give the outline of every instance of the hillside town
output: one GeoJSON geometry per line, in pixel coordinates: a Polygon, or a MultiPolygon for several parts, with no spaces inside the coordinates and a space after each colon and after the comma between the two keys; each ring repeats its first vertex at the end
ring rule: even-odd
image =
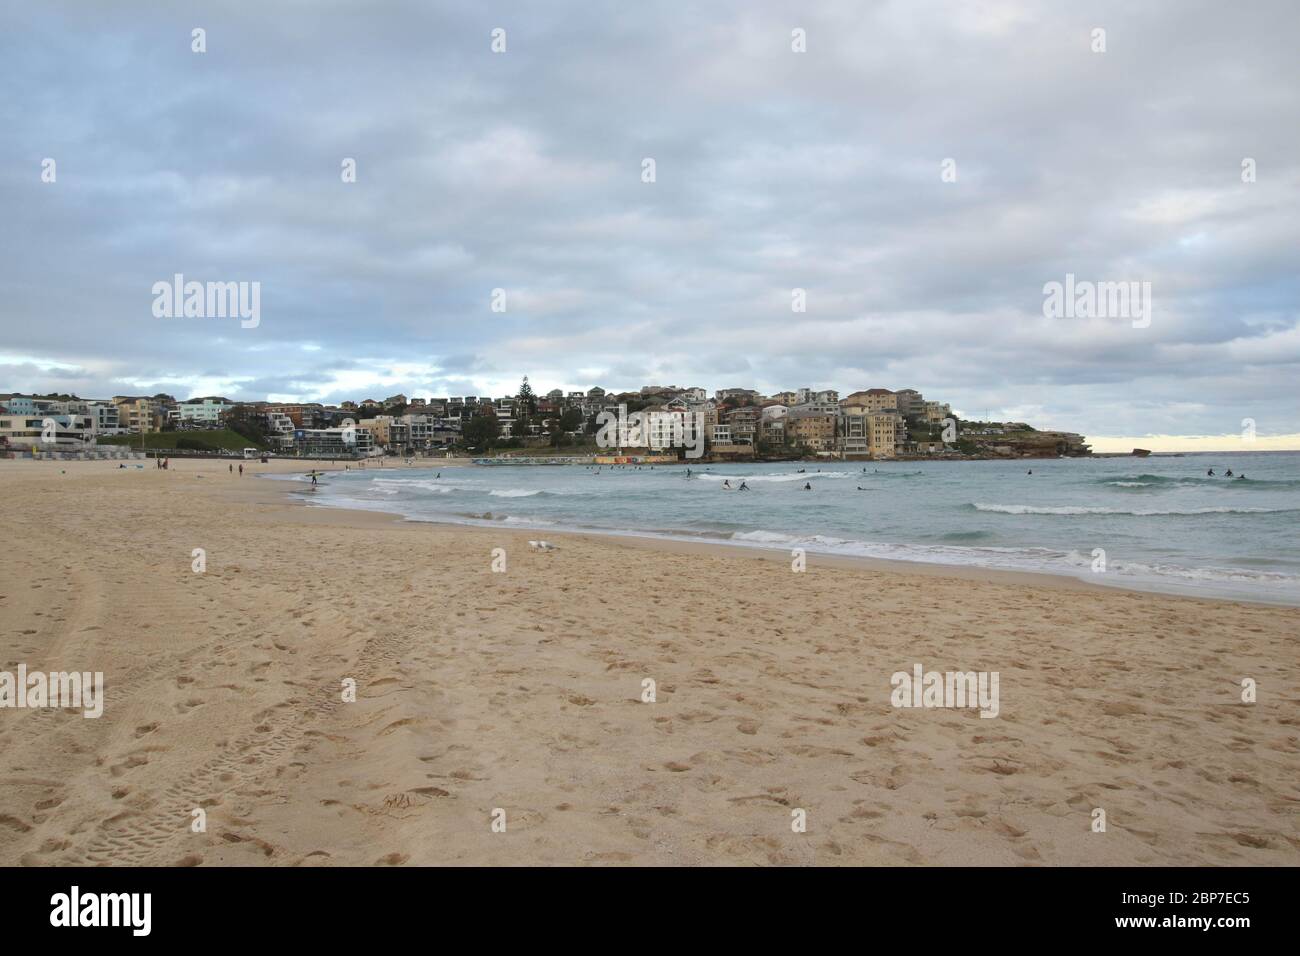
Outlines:
{"type": "Polygon", "coordinates": [[[1024,422],[979,422],[960,419],[946,402],[927,399],[916,389],[867,388],[841,396],[837,390],[805,388],[765,395],[751,388],[723,388],[709,396],[705,388],[647,385],[634,392],[609,392],[597,385],[585,391],[534,393],[525,376],[517,394],[504,397],[408,397],[403,394],[338,404],[229,401],[218,396],[178,400],[166,394],[91,399],[0,393],[0,451],[10,455],[99,453],[106,449],[172,450],[179,454],[238,452],[315,458],[451,456],[648,455],[662,461],[685,456],[675,436],[700,434],[697,455],[714,461],[810,458],[863,459],[1081,456],[1091,452],[1081,434],[1039,430],[1024,422]],[[613,441],[601,423],[630,416],[645,424],[634,432],[617,430],[613,441]]]}

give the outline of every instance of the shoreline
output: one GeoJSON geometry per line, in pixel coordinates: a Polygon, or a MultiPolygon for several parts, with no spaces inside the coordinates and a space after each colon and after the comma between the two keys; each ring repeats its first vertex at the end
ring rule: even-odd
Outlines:
{"type": "MultiPolygon", "coordinates": [[[[833,568],[1048,588],[1065,589],[1088,593],[1120,591],[1130,594],[1265,607],[1300,608],[1300,598],[1292,601],[1195,593],[1190,589],[1181,591],[1147,587],[1128,581],[1108,583],[1051,571],[1022,570],[963,564],[839,554],[807,550],[808,563],[833,568]]],[[[557,538],[593,538],[614,541],[623,546],[670,552],[692,552],[734,557],[745,556],[777,563],[789,563],[789,548],[727,541],[714,538],[698,539],[665,533],[561,527],[530,527],[525,524],[500,526],[426,517],[412,517],[385,509],[333,504],[315,504],[302,494],[302,486],[290,486],[279,490],[296,508],[381,516],[402,523],[501,533],[526,533],[557,538]]],[[[279,484],[274,476],[285,471],[253,473],[255,477],[279,484]]]]}

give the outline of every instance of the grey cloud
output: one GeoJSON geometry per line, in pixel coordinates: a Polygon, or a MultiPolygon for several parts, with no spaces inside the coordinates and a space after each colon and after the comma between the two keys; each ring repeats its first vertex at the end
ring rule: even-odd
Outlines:
{"type": "Polygon", "coordinates": [[[537,388],[636,387],[643,377],[711,387],[917,387],[970,412],[1039,408],[1046,424],[1103,434],[1232,432],[1231,420],[1300,418],[1296,249],[1300,238],[1300,77],[1293,50],[1300,10],[1284,0],[1238,9],[1211,2],[1096,3],[1084,11],[1053,3],[791,4],[729,0],[712,5],[559,3],[495,8],[412,0],[365,8],[328,0],[306,7],[215,2],[197,11],[149,1],[96,7],[67,0],[1,12],[0,189],[4,343],[0,388],[114,394],[141,382],[256,399],[272,392],[319,400],[513,389],[526,373],[537,388]],[[1083,279],[1150,279],[1158,309],[1150,328],[1043,319],[1041,286],[1070,272],[1083,279]],[[261,281],[262,325],[152,318],[150,286],[178,271],[190,278],[261,281]],[[510,52],[490,54],[488,30],[506,26],[510,52]],[[809,53],[790,53],[790,28],[807,28],[809,53]],[[209,53],[190,53],[189,30],[206,27],[209,53]],[[58,160],[58,183],[40,183],[40,158],[58,160]],[[1088,32],[1105,26],[1109,51],[1090,53],[1088,32]],[[1239,181],[1244,156],[1258,160],[1258,183],[1239,181]],[[807,289],[808,312],[790,312],[791,288],[807,289]],[[656,159],[658,182],[640,182],[641,159],[656,159]],[[339,181],[344,157],[357,159],[358,182],[339,181]],[[958,182],[940,182],[940,161],[955,158],[958,182]],[[489,311],[490,293],[507,289],[508,312],[489,311]]]}

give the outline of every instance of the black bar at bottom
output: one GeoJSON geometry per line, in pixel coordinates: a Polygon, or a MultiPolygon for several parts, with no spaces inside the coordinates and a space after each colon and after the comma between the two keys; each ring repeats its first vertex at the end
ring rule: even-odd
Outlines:
{"type": "Polygon", "coordinates": [[[519,933],[538,943],[562,931],[568,941],[588,938],[655,946],[681,943],[687,925],[734,943],[784,929],[847,932],[860,939],[967,940],[1016,939],[1018,933],[1056,933],[1039,941],[1134,937],[1187,940],[1194,936],[1229,945],[1254,930],[1282,931],[1290,921],[1282,912],[1295,871],[1280,869],[993,869],[989,868],[714,870],[623,869],[607,870],[278,868],[110,869],[0,869],[0,898],[6,944],[78,934],[80,942],[92,939],[287,942],[381,942],[370,934],[432,929],[450,943],[467,928],[481,940],[519,933]]]}

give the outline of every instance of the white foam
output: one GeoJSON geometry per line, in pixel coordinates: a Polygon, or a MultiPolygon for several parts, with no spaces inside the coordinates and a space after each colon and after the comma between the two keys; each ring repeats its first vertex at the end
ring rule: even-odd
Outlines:
{"type": "Polygon", "coordinates": [[[1123,509],[1103,507],[1014,505],[1006,504],[974,503],[973,506],[977,511],[1018,515],[1102,515],[1145,516],[1221,514],[1274,513],[1289,513],[1300,509],[1209,507],[1185,509],[1123,509]]]}

